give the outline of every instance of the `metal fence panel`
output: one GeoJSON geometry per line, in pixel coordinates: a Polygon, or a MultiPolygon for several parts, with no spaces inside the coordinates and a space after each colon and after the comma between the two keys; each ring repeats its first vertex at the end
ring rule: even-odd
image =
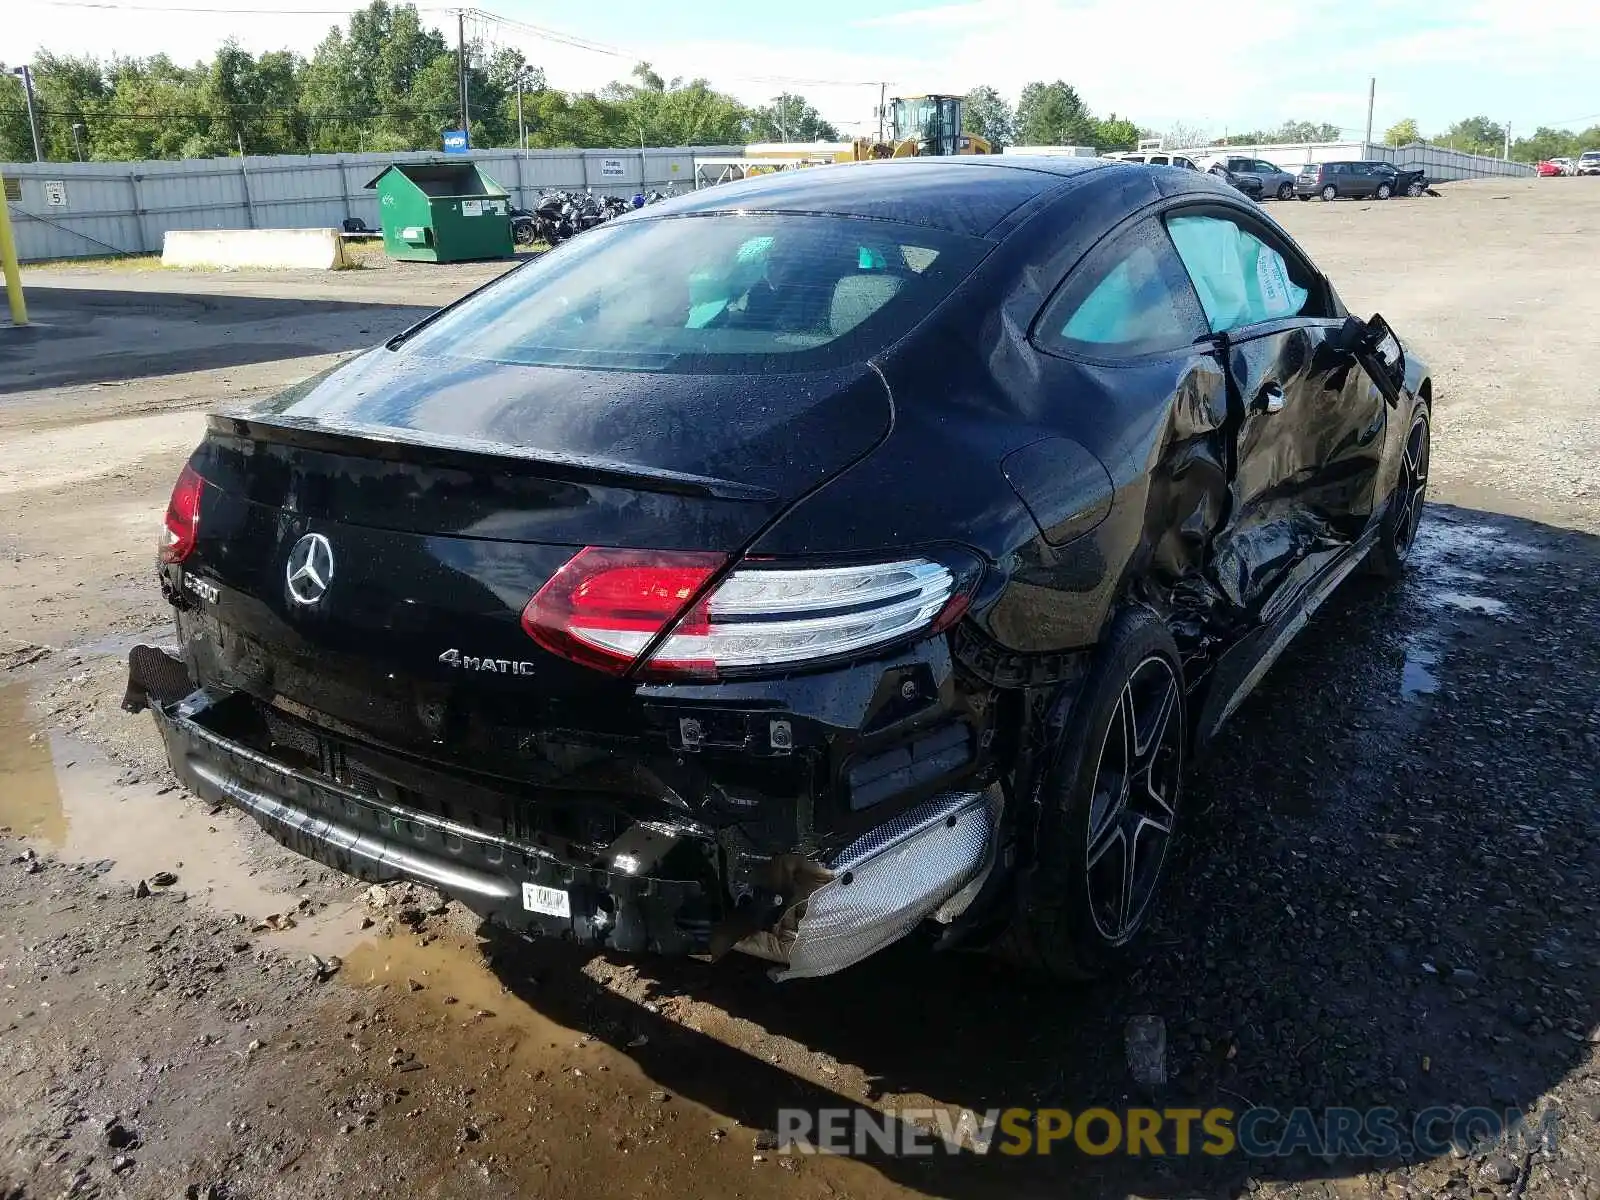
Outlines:
{"type": "MultiPolygon", "coordinates": [[[[159,253],[166,231],[192,229],[337,227],[345,218],[358,217],[375,229],[380,223],[376,195],[364,186],[392,162],[438,159],[435,151],[296,156],[290,155],[110,163],[0,163],[0,175],[21,182],[21,200],[10,203],[19,256],[23,261],[130,253],[159,253]]],[[[739,147],[704,147],[519,151],[507,149],[473,151],[471,157],[511,194],[514,205],[529,207],[542,191],[589,188],[596,194],[628,196],[642,190],[691,189],[695,156],[737,154],[739,147]]]]}
{"type": "Polygon", "coordinates": [[[1425,143],[1413,143],[1400,147],[1352,142],[1214,146],[1186,149],[1183,154],[1196,159],[1217,155],[1252,155],[1287,168],[1297,167],[1306,163],[1348,160],[1381,160],[1403,167],[1422,166],[1432,181],[1450,181],[1473,178],[1533,176],[1537,172],[1533,165],[1487,156],[1471,154],[1425,143]]]}

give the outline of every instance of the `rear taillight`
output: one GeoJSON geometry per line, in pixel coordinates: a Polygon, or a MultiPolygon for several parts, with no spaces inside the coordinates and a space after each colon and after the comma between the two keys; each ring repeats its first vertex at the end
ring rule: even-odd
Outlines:
{"type": "Polygon", "coordinates": [[[628,672],[651,641],[671,629],[640,669],[643,676],[658,678],[714,678],[725,672],[795,665],[869,650],[913,635],[945,629],[964,613],[974,571],[961,576],[944,563],[923,558],[859,565],[812,567],[758,563],[740,565],[707,594],[699,594],[724,561],[720,555],[587,548],[578,554],[529,602],[522,619],[526,632],[544,647],[569,659],[616,674],[628,672]]]}
{"type": "Polygon", "coordinates": [[[165,518],[165,537],[159,549],[159,560],[164,563],[182,563],[193,550],[198,536],[200,515],[200,499],[205,480],[190,466],[186,465],[181,472],[172,492],[165,518]]]}
{"type": "Polygon", "coordinates": [[[652,639],[668,627],[726,560],[718,553],[669,552],[592,548],[583,549],[547,582],[526,606],[522,616],[523,629],[541,646],[567,659],[614,674],[625,673],[652,639]]]}

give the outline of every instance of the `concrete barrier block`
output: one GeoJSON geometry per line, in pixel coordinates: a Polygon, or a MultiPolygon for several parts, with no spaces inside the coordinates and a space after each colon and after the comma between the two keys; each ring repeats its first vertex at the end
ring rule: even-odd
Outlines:
{"type": "Polygon", "coordinates": [[[291,269],[335,269],[347,266],[344,241],[334,228],[211,230],[172,230],[164,235],[162,261],[164,266],[187,267],[291,269]]]}

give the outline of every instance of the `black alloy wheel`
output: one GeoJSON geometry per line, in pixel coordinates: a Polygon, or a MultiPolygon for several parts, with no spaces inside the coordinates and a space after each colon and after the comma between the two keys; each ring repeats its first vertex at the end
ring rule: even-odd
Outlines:
{"type": "Polygon", "coordinates": [[[1090,913],[1100,936],[1111,946],[1123,945],[1140,930],[1156,890],[1174,830],[1182,760],[1181,717],[1176,715],[1183,702],[1175,670],[1165,657],[1153,653],[1137,666],[1122,691],[1102,743],[1089,807],[1085,875],[1090,913]]]}
{"type": "Polygon", "coordinates": [[[1406,562],[1414,545],[1425,507],[1429,465],[1431,430],[1430,411],[1425,403],[1419,402],[1413,411],[1394,488],[1379,533],[1368,560],[1369,572],[1392,583],[1404,574],[1406,562]]]}
{"type": "Polygon", "coordinates": [[[1166,625],[1151,610],[1133,606],[1120,614],[1097,651],[1086,680],[1062,691],[1051,744],[1040,747],[1046,766],[1033,794],[1037,804],[1027,863],[1018,871],[1011,921],[992,947],[998,954],[1020,965],[1064,979],[1087,980],[1129,966],[1156,907],[1178,828],[1187,739],[1187,709],[1177,648],[1166,625]]]}

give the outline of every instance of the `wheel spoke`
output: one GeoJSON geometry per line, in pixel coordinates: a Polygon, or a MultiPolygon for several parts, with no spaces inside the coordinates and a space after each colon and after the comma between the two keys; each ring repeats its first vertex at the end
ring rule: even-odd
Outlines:
{"type": "Polygon", "coordinates": [[[1137,858],[1137,848],[1136,833],[1133,838],[1124,833],[1122,839],[1124,847],[1122,883],[1117,925],[1115,936],[1120,938],[1127,933],[1134,915],[1133,907],[1135,887],[1135,869],[1137,858]]]}
{"type": "MultiPolygon", "coordinates": [[[[1159,746],[1164,738],[1174,710],[1176,706],[1177,690],[1175,683],[1169,679],[1162,692],[1159,704],[1145,736],[1141,738],[1137,737],[1134,743],[1134,759],[1142,765],[1151,755],[1154,749],[1159,746]]],[[[1137,735],[1137,724],[1134,731],[1137,735]]]]}

